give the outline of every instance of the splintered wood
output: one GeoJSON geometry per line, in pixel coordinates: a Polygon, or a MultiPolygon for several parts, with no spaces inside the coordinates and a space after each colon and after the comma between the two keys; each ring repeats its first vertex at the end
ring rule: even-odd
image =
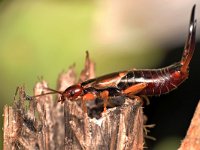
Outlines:
{"type": "MultiPolygon", "coordinates": [[[[49,149],[84,150],[138,150],[143,149],[144,139],[143,113],[141,101],[127,99],[123,100],[124,102],[121,106],[110,108],[104,113],[100,113],[101,117],[97,118],[93,117],[89,117],[87,113],[84,113],[81,107],[81,100],[76,102],[69,101],[67,100],[62,104],[53,99],[53,95],[47,95],[31,99],[26,94],[23,87],[17,88],[19,97],[15,97],[13,106],[4,106],[4,128],[3,126],[4,133],[4,150],[27,149],[36,149],[45,150],[49,149]]],[[[95,74],[94,67],[94,63],[89,59],[89,55],[87,51],[85,67],[81,73],[80,79],[76,79],[76,74],[74,70],[74,66],[70,67],[68,71],[60,74],[58,79],[57,88],[60,91],[64,91],[69,86],[78,82],[84,81],[91,78],[94,78],[95,74]]],[[[34,89],[34,94],[36,95],[47,92],[44,88],[47,87],[47,82],[43,80],[43,81],[37,83],[34,89]]],[[[61,97],[57,96],[57,100],[61,97]]]]}

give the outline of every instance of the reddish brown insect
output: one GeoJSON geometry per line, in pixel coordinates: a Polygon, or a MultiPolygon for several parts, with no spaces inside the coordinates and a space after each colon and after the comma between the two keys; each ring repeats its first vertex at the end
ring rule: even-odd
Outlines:
{"type": "Polygon", "coordinates": [[[158,69],[141,69],[139,70],[135,69],[126,71],[122,71],[113,73],[96,78],[92,79],[86,81],[69,87],[63,92],[51,89],[47,89],[52,92],[48,93],[39,95],[38,96],[57,93],[61,94],[61,102],[64,102],[66,99],[71,101],[78,100],[78,98],[81,98],[85,108],[85,102],[88,101],[94,100],[98,97],[104,101],[104,112],[106,108],[109,98],[114,98],[120,96],[131,98],[139,97],[143,95],[150,96],[159,95],[167,93],[175,89],[184,81],[188,78],[189,72],[189,64],[192,58],[195,47],[196,23],[196,19],[194,18],[195,12],[195,4],[192,9],[191,17],[189,27],[189,32],[188,37],[186,41],[181,61],[178,62],[164,68],[158,69]]]}

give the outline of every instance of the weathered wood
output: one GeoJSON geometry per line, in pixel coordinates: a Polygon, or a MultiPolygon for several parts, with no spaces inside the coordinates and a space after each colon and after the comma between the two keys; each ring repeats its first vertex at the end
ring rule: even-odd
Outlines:
{"type": "Polygon", "coordinates": [[[195,112],[192,120],[188,130],[186,136],[182,142],[180,147],[179,150],[196,150],[200,149],[200,136],[199,138],[200,134],[200,100],[199,102],[195,112]]]}
{"type": "MultiPolygon", "coordinates": [[[[102,116],[98,119],[89,117],[86,112],[85,114],[81,107],[81,101],[73,102],[66,100],[64,104],[58,103],[54,100],[52,95],[47,95],[28,100],[23,87],[19,87],[18,92],[19,98],[15,98],[13,106],[4,106],[4,150],[15,149],[37,149],[44,150],[48,149],[87,150],[93,149],[98,150],[122,150],[143,149],[144,139],[143,113],[141,101],[128,99],[120,106],[108,109],[106,113],[102,113],[102,116]]],[[[77,81],[73,65],[68,71],[60,74],[58,81],[57,90],[63,91],[64,89],[77,81]]],[[[94,63],[89,58],[88,53],[87,56],[85,67],[81,74],[79,81],[86,80],[94,76],[94,63]]],[[[37,83],[34,89],[34,94],[36,95],[47,92],[44,87],[47,87],[47,82],[43,81],[37,83]]],[[[59,99],[59,95],[58,97],[55,99],[59,99]]]]}
{"type": "Polygon", "coordinates": [[[67,102],[65,112],[66,126],[65,130],[66,134],[66,143],[65,149],[84,149],[88,150],[93,149],[112,150],[131,149],[143,149],[143,143],[144,145],[143,136],[143,116],[141,104],[140,102],[127,99],[125,103],[120,107],[110,109],[98,120],[94,118],[92,119],[87,116],[87,114],[83,114],[81,109],[77,110],[72,108],[78,108],[78,106],[74,106],[74,103],[70,102],[67,102]]]}

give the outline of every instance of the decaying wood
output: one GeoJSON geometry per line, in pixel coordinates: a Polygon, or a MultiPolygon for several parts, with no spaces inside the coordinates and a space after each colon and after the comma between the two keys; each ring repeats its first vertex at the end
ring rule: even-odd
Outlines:
{"type": "Polygon", "coordinates": [[[196,150],[200,149],[200,100],[199,102],[195,112],[192,120],[188,130],[187,133],[186,137],[185,138],[182,142],[181,146],[180,146],[179,150],[196,150]]]}
{"type": "MultiPolygon", "coordinates": [[[[66,138],[66,144],[65,148],[68,149],[103,149],[101,150],[108,149],[113,149],[111,150],[120,149],[118,150],[125,149],[143,149],[143,117],[141,105],[138,101],[126,100],[125,104],[121,107],[113,108],[109,110],[98,120],[89,118],[87,115],[79,112],[77,113],[75,109],[70,109],[65,111],[66,118],[66,128],[65,132],[67,133],[66,138]]],[[[67,108],[72,108],[74,104],[70,102],[67,104],[67,108]]]]}
{"type": "MultiPolygon", "coordinates": [[[[15,96],[13,106],[4,106],[4,150],[17,149],[38,149],[42,150],[46,149],[87,150],[93,149],[98,150],[134,150],[143,149],[144,141],[143,111],[141,102],[137,100],[125,99],[125,102],[120,106],[108,109],[106,113],[102,113],[102,116],[98,119],[89,117],[87,114],[82,111],[81,104],[81,100],[76,102],[68,101],[66,100],[64,104],[58,103],[54,100],[52,95],[47,95],[28,100],[30,98],[25,94],[24,87],[19,87],[18,92],[19,98],[15,96]]],[[[86,80],[94,76],[94,63],[89,58],[88,52],[84,70],[81,72],[80,79],[77,79],[74,69],[74,66],[70,67],[68,71],[61,73],[58,80],[57,89],[61,91],[78,81],[86,80]]],[[[47,82],[43,80],[43,81],[37,83],[34,89],[34,94],[36,95],[47,92],[43,87],[47,87],[47,82]]],[[[59,99],[58,95],[57,99],[59,99]]]]}

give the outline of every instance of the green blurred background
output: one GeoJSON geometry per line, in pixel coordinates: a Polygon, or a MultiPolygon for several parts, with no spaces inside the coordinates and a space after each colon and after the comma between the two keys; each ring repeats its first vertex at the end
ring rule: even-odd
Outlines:
{"type": "MultiPolygon", "coordinates": [[[[156,0],[148,3],[144,1],[138,2],[132,2],[127,0],[127,4],[116,2],[112,0],[94,1],[90,0],[84,1],[78,0],[74,1],[70,0],[66,1],[58,0],[45,1],[1,0],[0,5],[0,92],[0,104],[1,115],[3,112],[3,106],[6,104],[11,105],[15,91],[17,86],[21,85],[25,85],[26,91],[29,95],[32,95],[32,90],[39,77],[44,77],[48,82],[51,88],[55,88],[58,74],[76,62],[76,70],[79,73],[84,64],[85,55],[85,51],[89,50],[90,56],[96,63],[96,72],[97,76],[110,72],[133,68],[154,68],[158,66],[165,57],[167,51],[163,51],[168,48],[172,49],[178,45],[183,45],[187,31],[188,22],[192,6],[195,2],[186,2],[180,5],[178,10],[175,6],[180,4],[174,3],[169,3],[165,2],[165,6],[156,0]],[[167,23],[166,18],[170,19],[171,15],[175,18],[182,18],[173,24],[167,23]],[[172,7],[172,12],[165,11],[172,7]],[[172,37],[178,37],[176,42],[172,37]],[[157,18],[153,16],[160,14],[157,18]],[[173,32],[168,32],[171,28],[173,32]],[[173,16],[174,12],[178,14],[173,16]]],[[[169,142],[163,142],[165,148],[168,144],[175,149],[180,141],[179,137],[169,137],[169,142]]],[[[1,133],[0,141],[2,141],[2,129],[1,133]]],[[[2,117],[0,121],[2,126],[2,117]]]]}

